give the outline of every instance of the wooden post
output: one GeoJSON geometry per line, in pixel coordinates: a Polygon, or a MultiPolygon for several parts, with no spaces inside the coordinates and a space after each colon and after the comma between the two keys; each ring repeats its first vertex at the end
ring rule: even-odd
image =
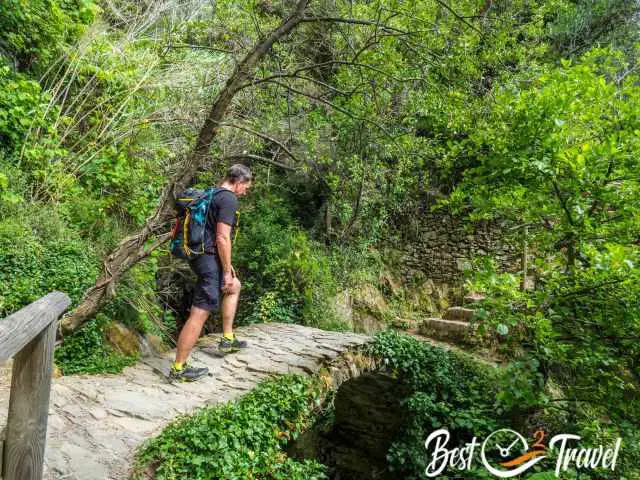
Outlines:
{"type": "Polygon", "coordinates": [[[55,338],[58,322],[54,321],[42,331],[15,356],[12,374],[12,380],[3,467],[4,480],[42,480],[51,381],[53,365],[53,355],[55,338]]]}
{"type": "Polygon", "coordinates": [[[62,292],[52,292],[6,318],[0,321],[0,362],[13,357],[12,379],[7,426],[4,431],[5,437],[4,447],[0,449],[0,473],[5,480],[38,480],[42,479],[52,370],[54,345],[59,316],[70,306],[70,298],[62,292]]]}

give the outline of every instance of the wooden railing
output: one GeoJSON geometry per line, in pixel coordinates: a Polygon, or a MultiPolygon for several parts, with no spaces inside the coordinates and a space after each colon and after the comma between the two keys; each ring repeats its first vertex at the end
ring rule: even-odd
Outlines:
{"type": "Polygon", "coordinates": [[[52,372],[53,366],[53,352],[58,320],[70,305],[70,298],[62,292],[53,292],[0,321],[0,362],[13,358],[11,387],[7,426],[5,431],[4,448],[0,448],[0,475],[5,480],[38,480],[42,478],[52,372]]]}

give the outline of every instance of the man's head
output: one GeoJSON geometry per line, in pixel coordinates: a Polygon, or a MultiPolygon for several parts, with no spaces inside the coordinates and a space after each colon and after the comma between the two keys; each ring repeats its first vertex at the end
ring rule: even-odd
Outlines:
{"type": "Polygon", "coordinates": [[[252,182],[252,175],[250,169],[244,165],[240,164],[233,164],[227,171],[224,183],[238,196],[242,196],[246,194],[252,182]]]}

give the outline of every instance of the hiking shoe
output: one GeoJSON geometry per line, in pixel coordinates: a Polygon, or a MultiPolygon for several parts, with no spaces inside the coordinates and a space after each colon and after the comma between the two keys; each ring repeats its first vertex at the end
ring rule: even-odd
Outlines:
{"type": "Polygon", "coordinates": [[[181,370],[177,370],[172,366],[169,373],[169,379],[172,381],[188,382],[197,380],[202,377],[207,375],[209,371],[207,367],[200,368],[185,364],[181,370]]]}
{"type": "Polygon", "coordinates": [[[219,345],[219,349],[221,352],[228,353],[237,351],[241,349],[247,348],[248,345],[246,341],[240,340],[234,335],[233,340],[230,340],[223,336],[220,341],[219,345]]]}

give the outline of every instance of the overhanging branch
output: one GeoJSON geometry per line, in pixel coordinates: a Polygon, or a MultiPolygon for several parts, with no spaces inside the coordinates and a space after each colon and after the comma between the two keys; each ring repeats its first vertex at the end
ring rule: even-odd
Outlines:
{"type": "Polygon", "coordinates": [[[233,123],[226,123],[221,125],[235,128],[241,130],[278,145],[294,162],[299,163],[299,161],[297,158],[284,143],[264,133],[253,130],[246,126],[233,123]]]}
{"type": "Polygon", "coordinates": [[[241,154],[234,154],[226,156],[222,159],[231,161],[240,160],[244,160],[249,159],[276,166],[283,169],[296,172],[298,169],[290,166],[265,157],[254,154],[243,153],[241,154]]]}

